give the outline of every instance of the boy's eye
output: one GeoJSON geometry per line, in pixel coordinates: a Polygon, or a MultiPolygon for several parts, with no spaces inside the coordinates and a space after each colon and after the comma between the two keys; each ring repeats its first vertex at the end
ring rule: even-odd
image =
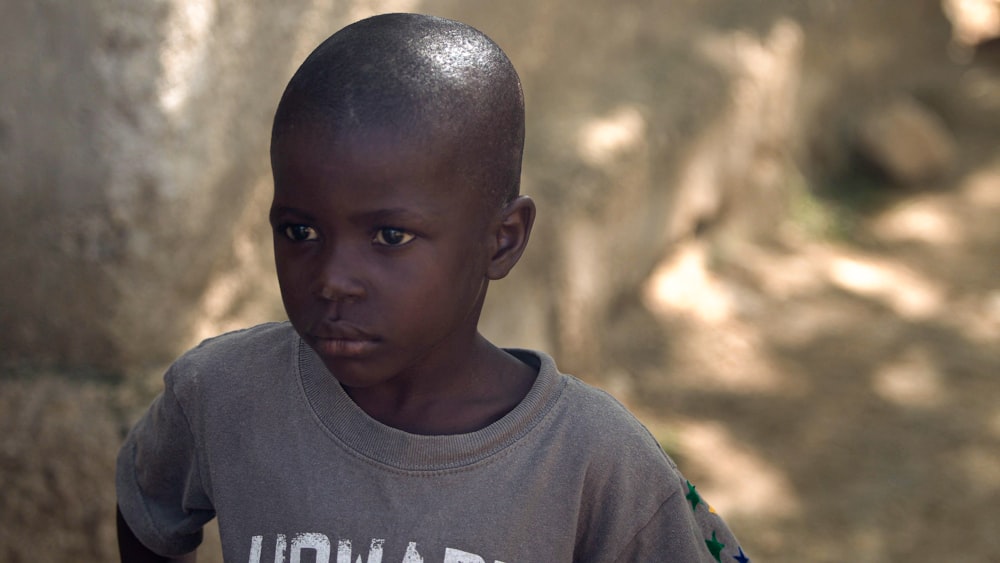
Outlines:
{"type": "Polygon", "coordinates": [[[306,225],[294,224],[294,225],[285,225],[282,230],[284,235],[291,240],[298,242],[318,239],[318,235],[315,229],[306,225]]]}
{"type": "Polygon", "coordinates": [[[387,227],[378,229],[373,237],[372,242],[379,245],[388,246],[400,246],[409,242],[415,238],[415,235],[404,230],[387,227]]]}

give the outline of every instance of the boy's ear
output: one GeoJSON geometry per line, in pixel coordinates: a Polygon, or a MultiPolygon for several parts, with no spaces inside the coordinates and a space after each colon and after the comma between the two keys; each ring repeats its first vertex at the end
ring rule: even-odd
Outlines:
{"type": "Polygon", "coordinates": [[[487,272],[488,279],[497,280],[506,276],[520,258],[527,245],[536,212],[535,205],[532,199],[526,196],[518,196],[502,209],[498,226],[494,234],[495,238],[495,244],[487,272]]]}

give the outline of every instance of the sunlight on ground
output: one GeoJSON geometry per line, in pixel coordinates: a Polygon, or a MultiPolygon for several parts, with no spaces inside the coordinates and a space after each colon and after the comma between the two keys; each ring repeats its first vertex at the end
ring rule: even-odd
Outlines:
{"type": "MultiPolygon", "coordinates": [[[[845,256],[831,266],[831,278],[842,288],[883,301],[902,316],[909,319],[925,319],[933,315],[935,320],[955,330],[971,341],[989,345],[1000,343],[1000,285],[988,291],[952,297],[945,308],[944,290],[915,272],[898,267],[887,261],[845,256]]],[[[961,252],[963,246],[972,241],[989,242],[1000,232],[1000,222],[991,217],[1000,209],[1000,160],[995,159],[966,177],[954,193],[937,193],[914,197],[887,211],[873,221],[872,232],[882,240],[892,242],[913,242],[947,248],[948,252],[961,252]]],[[[995,255],[996,269],[1000,275],[1000,252],[995,255]]],[[[1000,276],[995,283],[1000,284],[1000,276]]]]}
{"type": "MultiPolygon", "coordinates": [[[[814,294],[830,284],[840,289],[882,303],[904,318],[913,319],[926,318],[941,312],[945,299],[944,290],[940,285],[904,266],[889,260],[874,258],[858,252],[824,246],[813,246],[810,253],[781,255],[748,248],[741,256],[742,266],[751,271],[763,290],[771,297],[788,298],[814,294]]],[[[753,299],[724,281],[710,269],[705,244],[689,244],[682,247],[654,271],[645,288],[645,302],[652,312],[666,316],[684,314],[704,323],[717,324],[731,320],[743,310],[753,306],[753,299]]]]}
{"type": "Polygon", "coordinates": [[[947,312],[938,319],[940,323],[954,330],[970,341],[984,345],[1000,345],[1000,290],[983,295],[973,295],[957,300],[948,308],[947,312]]]}
{"type": "Polygon", "coordinates": [[[910,269],[888,260],[871,258],[866,256],[846,252],[839,256],[834,256],[829,263],[827,270],[831,282],[842,289],[878,301],[887,306],[902,318],[913,320],[928,318],[941,312],[946,300],[943,288],[910,269]]]}
{"type": "Polygon", "coordinates": [[[856,323],[859,315],[864,313],[859,308],[843,306],[822,306],[818,304],[814,306],[797,306],[792,314],[779,316],[768,328],[768,337],[777,345],[790,348],[801,348],[819,340],[828,334],[841,332],[846,327],[850,327],[856,323]]]}
{"type": "Polygon", "coordinates": [[[960,194],[970,203],[977,206],[993,209],[1000,209],[1000,159],[990,165],[969,175],[959,188],[960,194]]]}
{"type": "Polygon", "coordinates": [[[874,375],[873,388],[878,395],[889,402],[906,407],[927,408],[941,405],[948,395],[941,371],[930,352],[921,347],[912,346],[896,358],[892,358],[879,365],[874,375]]]}
{"type": "Polygon", "coordinates": [[[642,421],[671,454],[681,459],[681,471],[688,477],[707,503],[732,525],[740,520],[753,523],[753,543],[758,546],[769,546],[772,551],[779,549],[783,542],[781,522],[800,517],[803,511],[803,502],[786,473],[732,435],[726,427],[719,423],[681,418],[663,419],[636,411],[642,421]]]}
{"type": "Polygon", "coordinates": [[[954,40],[965,45],[973,45],[1000,34],[1000,0],[942,0],[942,7],[945,14],[952,23],[954,40]]]}
{"type": "Polygon", "coordinates": [[[968,482],[978,494],[995,494],[1000,492],[1000,454],[993,448],[988,449],[977,446],[969,446],[959,456],[958,463],[965,474],[968,482]]]}
{"type": "Polygon", "coordinates": [[[881,215],[872,225],[873,232],[881,239],[892,241],[914,241],[939,246],[953,246],[961,243],[965,236],[964,225],[952,214],[943,209],[938,198],[911,199],[881,215]]]}
{"type": "Polygon", "coordinates": [[[881,214],[870,225],[873,234],[882,240],[894,242],[915,242],[944,247],[955,247],[970,239],[972,222],[968,221],[968,215],[1000,208],[1000,163],[993,163],[969,175],[958,189],[961,205],[955,208],[951,194],[925,194],[905,199],[899,204],[881,214]]]}
{"type": "Polygon", "coordinates": [[[674,423],[678,438],[680,451],[689,466],[705,477],[703,482],[695,484],[711,504],[723,515],[772,519],[796,516],[801,511],[800,501],[786,475],[774,465],[736,439],[724,425],[712,422],[693,420],[681,420],[674,423]]]}
{"type": "Polygon", "coordinates": [[[645,302],[652,312],[668,316],[679,313],[689,315],[696,319],[707,323],[716,324],[732,318],[736,307],[734,296],[728,287],[707,266],[706,248],[704,244],[693,243],[682,246],[673,256],[658,267],[650,278],[645,289],[645,302]]]}
{"type": "Polygon", "coordinates": [[[758,328],[745,322],[734,321],[723,327],[690,325],[673,335],[671,344],[673,369],[669,379],[673,387],[695,390],[709,387],[716,391],[737,394],[765,393],[771,396],[801,396],[808,388],[808,381],[797,374],[774,365],[764,336],[758,328]]]}
{"type": "Polygon", "coordinates": [[[795,385],[788,375],[771,364],[759,329],[746,324],[741,313],[755,306],[754,297],[733,284],[727,283],[707,267],[706,244],[695,242],[683,246],[657,269],[646,284],[643,297],[645,305],[654,315],[668,322],[684,319],[690,321],[684,330],[671,334],[673,361],[677,367],[670,376],[673,385],[697,388],[709,385],[717,389],[740,393],[752,392],[785,393],[800,391],[801,385],[795,385]],[[681,366],[700,366],[697,370],[681,366]]]}

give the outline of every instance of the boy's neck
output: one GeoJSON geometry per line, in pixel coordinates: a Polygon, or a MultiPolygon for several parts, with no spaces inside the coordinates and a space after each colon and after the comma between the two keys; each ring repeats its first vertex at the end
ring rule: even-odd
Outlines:
{"type": "Polygon", "coordinates": [[[493,345],[480,336],[477,341],[476,360],[463,370],[447,380],[447,385],[438,387],[432,392],[404,388],[391,390],[345,389],[348,394],[368,415],[382,423],[409,433],[425,435],[450,435],[474,432],[492,424],[508,413],[522,401],[535,381],[538,370],[493,345]]]}

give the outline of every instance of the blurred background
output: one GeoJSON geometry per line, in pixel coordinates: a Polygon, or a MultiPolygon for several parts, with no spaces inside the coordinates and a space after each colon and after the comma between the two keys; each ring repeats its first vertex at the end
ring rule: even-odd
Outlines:
{"type": "MultiPolygon", "coordinates": [[[[492,286],[482,328],[495,342],[550,351],[564,370],[610,390],[640,416],[708,500],[724,515],[756,562],[997,561],[1000,553],[1000,60],[999,0],[293,0],[260,3],[235,0],[1,0],[0,32],[0,316],[0,561],[115,561],[113,465],[120,439],[160,388],[164,366],[198,340],[230,329],[284,317],[274,279],[266,214],[271,187],[267,157],[270,121],[281,90],[298,64],[319,41],[349,22],[383,11],[420,11],[462,20],[484,30],[507,51],[522,76],[529,111],[523,189],[539,203],[539,218],[528,253],[511,277],[492,286]]],[[[218,562],[217,541],[210,533],[200,559],[218,562]]]]}

